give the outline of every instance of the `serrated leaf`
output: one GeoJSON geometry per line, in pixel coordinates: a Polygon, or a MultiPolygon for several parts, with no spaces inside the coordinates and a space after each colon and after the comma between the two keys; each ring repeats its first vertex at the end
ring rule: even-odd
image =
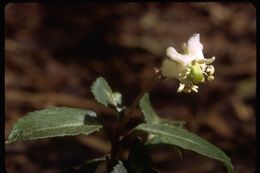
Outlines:
{"type": "Polygon", "coordinates": [[[111,88],[103,77],[98,77],[93,83],[91,87],[91,91],[93,94],[96,100],[107,107],[109,106],[116,107],[120,106],[122,103],[122,95],[118,92],[113,92],[111,88]]]}
{"type": "Polygon", "coordinates": [[[124,166],[122,161],[118,161],[120,162],[116,165],[111,173],[128,173],[127,169],[124,167],[126,166],[124,166]]]}
{"type": "Polygon", "coordinates": [[[220,149],[212,144],[208,142],[204,139],[184,129],[176,127],[171,125],[161,124],[142,124],[136,127],[137,130],[141,130],[155,135],[159,138],[162,143],[174,145],[184,149],[193,151],[205,156],[221,161],[226,167],[229,173],[232,173],[233,168],[229,157],[220,149]]]}
{"type": "Polygon", "coordinates": [[[6,143],[11,143],[21,141],[31,140],[45,138],[64,136],[72,136],[82,134],[87,135],[102,128],[102,126],[97,120],[96,113],[92,111],[82,109],[65,107],[53,107],[47,109],[31,112],[25,116],[18,120],[18,121],[11,130],[10,134],[6,143]]]}

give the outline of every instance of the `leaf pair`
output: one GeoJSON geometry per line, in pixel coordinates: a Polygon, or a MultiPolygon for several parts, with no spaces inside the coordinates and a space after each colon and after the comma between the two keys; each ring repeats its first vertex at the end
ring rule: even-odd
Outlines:
{"type": "MultiPolygon", "coordinates": [[[[102,124],[98,120],[96,113],[92,111],[83,109],[66,107],[53,107],[42,110],[31,112],[27,114],[23,117],[14,125],[6,142],[6,143],[10,143],[31,140],[47,138],[56,137],[69,136],[73,136],[81,134],[87,135],[91,133],[99,130],[102,128],[102,124]]],[[[108,107],[108,106],[114,108],[119,112],[123,110],[125,106],[122,106],[122,95],[118,92],[112,92],[112,90],[103,77],[99,77],[91,86],[91,90],[97,101],[108,107]]],[[[64,172],[86,172],[86,170],[93,172],[99,162],[104,160],[104,158],[89,161],[78,170],[70,169],[64,172]]]]}
{"type": "Polygon", "coordinates": [[[147,134],[152,134],[152,136],[156,137],[158,143],[167,144],[196,152],[202,155],[221,161],[226,167],[229,173],[232,173],[233,168],[230,159],[223,151],[212,144],[208,142],[204,139],[190,132],[171,123],[165,123],[165,120],[161,121],[159,117],[155,112],[151,106],[149,99],[149,95],[146,93],[140,101],[140,106],[141,110],[144,114],[146,123],[141,124],[135,128],[139,130],[149,133],[147,134]]]}
{"type": "MultiPolygon", "coordinates": [[[[87,135],[102,128],[102,124],[99,123],[96,113],[92,111],[83,109],[76,108],[62,107],[53,107],[47,109],[31,112],[26,115],[20,119],[13,127],[6,143],[10,143],[22,141],[38,139],[54,137],[69,136],[73,136],[81,134],[87,135]]],[[[107,106],[111,105],[117,108],[117,109],[121,109],[122,98],[120,93],[116,92],[112,92],[111,88],[107,83],[104,78],[100,77],[91,85],[91,90],[97,101],[107,106]]]]}
{"type": "MultiPolygon", "coordinates": [[[[6,143],[11,143],[19,141],[23,141],[37,139],[64,136],[70,136],[82,134],[87,135],[102,128],[102,124],[99,123],[95,112],[83,109],[64,107],[55,107],[42,110],[29,113],[18,121],[14,126],[10,133],[10,134],[6,143]]],[[[146,123],[141,124],[135,128],[148,133],[150,137],[150,143],[156,142],[170,145],[193,151],[205,156],[221,161],[226,166],[229,173],[232,173],[232,165],[230,160],[224,152],[204,139],[182,128],[183,122],[173,122],[162,119],[157,115],[153,109],[149,100],[149,95],[146,93],[140,101],[140,106],[141,110],[144,115],[146,123]]],[[[117,92],[113,92],[103,77],[99,77],[91,86],[91,90],[94,95],[96,100],[108,107],[116,108],[118,112],[122,111],[125,108],[122,105],[122,98],[121,94],[117,92]]],[[[125,173],[123,163],[119,163],[112,173],[125,173]]]]}

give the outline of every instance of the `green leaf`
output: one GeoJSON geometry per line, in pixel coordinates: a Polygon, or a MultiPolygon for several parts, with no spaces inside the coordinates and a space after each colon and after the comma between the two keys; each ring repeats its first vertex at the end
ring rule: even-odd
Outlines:
{"type": "Polygon", "coordinates": [[[145,118],[145,122],[147,122],[149,124],[155,124],[160,122],[160,118],[159,117],[155,112],[152,107],[149,99],[149,94],[147,93],[146,92],[140,100],[139,104],[141,111],[143,114],[145,118]]]}
{"type": "Polygon", "coordinates": [[[121,107],[122,101],[122,95],[118,92],[113,92],[111,88],[103,77],[100,77],[95,80],[97,81],[94,81],[91,87],[91,91],[93,94],[96,100],[107,107],[110,106],[117,108],[121,107]]]}
{"type": "Polygon", "coordinates": [[[155,135],[160,139],[162,143],[174,145],[184,149],[193,151],[205,156],[221,161],[226,166],[229,173],[232,173],[233,168],[229,157],[221,150],[204,139],[184,129],[176,127],[171,125],[161,124],[142,124],[136,127],[137,130],[141,130],[155,135]]]}
{"type": "Polygon", "coordinates": [[[124,167],[126,166],[124,166],[122,161],[118,161],[120,162],[116,165],[111,173],[128,173],[127,169],[124,167]]]}
{"type": "Polygon", "coordinates": [[[54,107],[38,111],[30,112],[25,116],[18,120],[11,131],[6,143],[11,143],[21,141],[31,140],[45,138],[64,136],[72,136],[82,134],[87,135],[102,128],[102,126],[97,120],[96,113],[92,111],[81,109],[76,108],[60,107],[54,107]]]}
{"type": "MultiPolygon", "coordinates": [[[[186,123],[183,121],[171,121],[164,119],[160,118],[157,114],[152,107],[151,102],[150,104],[149,94],[147,93],[146,92],[140,100],[139,105],[142,112],[144,114],[145,120],[148,124],[164,124],[173,125],[179,127],[184,127],[182,126],[186,123]]],[[[148,145],[153,145],[162,143],[160,139],[156,136],[158,135],[150,134],[149,133],[148,138],[145,144],[148,145]]],[[[180,153],[181,153],[180,149],[176,146],[175,145],[175,149],[180,153]]]]}
{"type": "Polygon", "coordinates": [[[146,92],[140,100],[139,104],[141,111],[143,114],[145,118],[145,122],[147,122],[149,124],[160,124],[158,123],[173,125],[181,127],[186,123],[183,121],[171,121],[164,119],[160,118],[157,114],[152,107],[149,97],[149,94],[147,93],[146,92]]]}
{"type": "Polygon", "coordinates": [[[175,145],[169,144],[167,144],[163,143],[163,142],[160,137],[157,136],[153,134],[149,134],[147,141],[145,142],[145,146],[149,148],[160,145],[163,146],[161,145],[165,146],[169,146],[177,151],[181,160],[182,156],[183,158],[182,150],[183,149],[175,145]]]}
{"type": "Polygon", "coordinates": [[[182,128],[184,126],[185,122],[186,121],[171,121],[164,119],[161,118],[160,120],[160,124],[171,125],[182,128]]]}

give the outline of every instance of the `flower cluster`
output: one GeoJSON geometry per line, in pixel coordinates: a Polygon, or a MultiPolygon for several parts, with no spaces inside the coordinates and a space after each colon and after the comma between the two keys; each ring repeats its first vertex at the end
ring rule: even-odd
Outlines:
{"type": "Polygon", "coordinates": [[[166,52],[167,58],[163,62],[161,68],[161,73],[163,77],[170,78],[174,78],[179,80],[180,84],[177,92],[185,92],[189,93],[193,91],[198,92],[198,84],[204,82],[205,82],[205,76],[209,82],[215,79],[213,75],[215,70],[213,65],[209,65],[215,60],[215,56],[209,59],[205,59],[202,51],[204,46],[200,42],[200,34],[194,34],[188,41],[188,42],[183,44],[183,48],[184,52],[183,54],[178,53],[175,48],[171,47],[167,48],[166,52]]]}

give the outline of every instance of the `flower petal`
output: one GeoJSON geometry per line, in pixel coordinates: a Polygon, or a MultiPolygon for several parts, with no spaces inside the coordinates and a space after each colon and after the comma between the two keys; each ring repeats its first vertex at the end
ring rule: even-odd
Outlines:
{"type": "Polygon", "coordinates": [[[170,78],[175,78],[181,82],[177,91],[178,92],[184,92],[188,93],[192,92],[198,92],[198,85],[197,84],[205,82],[205,78],[206,76],[208,81],[214,80],[214,66],[210,65],[215,59],[215,57],[210,58],[205,60],[203,53],[203,46],[200,40],[200,35],[197,33],[192,36],[187,42],[182,45],[184,52],[183,54],[178,53],[175,48],[171,47],[167,48],[166,55],[169,57],[164,60],[160,69],[163,77],[170,78]]]}
{"type": "Polygon", "coordinates": [[[190,64],[193,59],[191,56],[187,55],[183,55],[177,52],[175,48],[171,47],[169,47],[168,49],[167,47],[166,54],[166,55],[172,60],[184,66],[186,66],[186,65],[190,64]]]}
{"type": "Polygon", "coordinates": [[[161,68],[161,72],[164,77],[170,78],[174,78],[178,79],[179,77],[179,73],[184,70],[184,66],[170,59],[166,58],[163,62],[161,68]]]}
{"type": "Polygon", "coordinates": [[[204,59],[203,52],[202,53],[203,47],[203,46],[200,41],[200,34],[195,34],[188,40],[187,45],[188,54],[191,56],[195,57],[195,59],[204,59]]]}

